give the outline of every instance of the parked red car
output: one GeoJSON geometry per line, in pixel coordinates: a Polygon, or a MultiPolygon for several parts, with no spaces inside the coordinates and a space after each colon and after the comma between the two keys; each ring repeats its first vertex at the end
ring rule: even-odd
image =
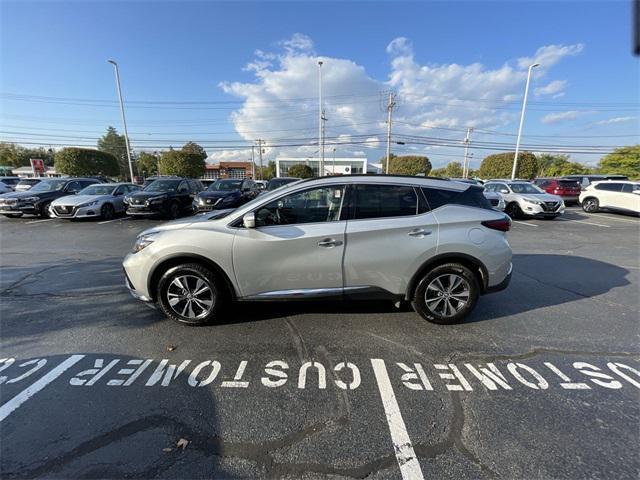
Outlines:
{"type": "Polygon", "coordinates": [[[534,184],[548,193],[560,196],[566,204],[572,203],[579,204],[579,197],[581,190],[580,184],[574,180],[559,178],[537,178],[534,182],[534,184]]]}

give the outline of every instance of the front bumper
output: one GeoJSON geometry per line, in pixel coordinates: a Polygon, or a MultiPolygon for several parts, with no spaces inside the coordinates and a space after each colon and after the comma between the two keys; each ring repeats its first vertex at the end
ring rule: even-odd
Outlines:
{"type": "Polygon", "coordinates": [[[135,298],[144,302],[153,303],[154,301],[148,289],[148,272],[149,259],[140,254],[143,252],[135,253],[128,253],[123,261],[123,269],[126,285],[131,295],[135,298]]]}
{"type": "Polygon", "coordinates": [[[63,218],[67,219],[78,218],[93,218],[98,217],[101,215],[100,211],[101,205],[97,205],[79,208],[74,206],[54,205],[56,206],[51,206],[49,210],[51,214],[57,218],[63,218]]]}
{"type": "Polygon", "coordinates": [[[35,215],[39,214],[39,206],[36,204],[18,204],[8,205],[2,204],[0,207],[0,214],[20,215],[21,214],[35,215]]]}
{"type": "Polygon", "coordinates": [[[520,205],[521,209],[525,215],[533,216],[550,217],[556,217],[563,214],[565,210],[565,206],[563,202],[558,205],[552,205],[546,204],[542,205],[526,203],[520,205]]]}
{"type": "Polygon", "coordinates": [[[164,215],[165,211],[161,203],[160,205],[128,205],[126,209],[126,214],[134,216],[151,216],[164,215]]]}

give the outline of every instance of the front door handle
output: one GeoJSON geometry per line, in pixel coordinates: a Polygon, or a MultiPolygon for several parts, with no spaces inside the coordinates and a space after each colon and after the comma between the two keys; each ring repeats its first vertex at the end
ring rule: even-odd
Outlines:
{"type": "Polygon", "coordinates": [[[320,247],[329,248],[342,245],[342,241],[329,238],[328,238],[321,241],[316,244],[320,247]]]}
{"type": "Polygon", "coordinates": [[[433,232],[420,228],[419,229],[415,229],[409,232],[408,235],[412,237],[422,238],[427,235],[429,235],[433,232]]]}

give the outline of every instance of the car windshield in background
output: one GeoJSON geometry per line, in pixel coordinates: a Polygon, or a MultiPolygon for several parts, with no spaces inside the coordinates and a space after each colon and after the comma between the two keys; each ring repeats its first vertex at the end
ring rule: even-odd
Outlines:
{"type": "Polygon", "coordinates": [[[20,185],[34,185],[40,182],[42,180],[38,179],[23,179],[17,184],[20,185]]]}
{"type": "Polygon", "coordinates": [[[181,180],[155,180],[144,188],[143,190],[149,192],[175,192],[179,185],[181,180]]]}
{"type": "Polygon", "coordinates": [[[271,191],[281,187],[288,184],[298,181],[297,179],[273,179],[268,182],[266,190],[271,191]]]}
{"type": "Polygon", "coordinates": [[[117,188],[112,185],[92,185],[87,187],[79,192],[79,195],[111,195],[115,188],[117,188]]]}
{"type": "Polygon", "coordinates": [[[541,194],[546,193],[536,186],[532,184],[524,183],[510,183],[509,185],[511,189],[514,193],[521,194],[541,194]]]}
{"type": "Polygon", "coordinates": [[[67,182],[67,180],[49,180],[45,181],[42,181],[33,186],[29,191],[32,192],[47,192],[58,191],[62,189],[67,182]]]}
{"type": "Polygon", "coordinates": [[[209,191],[228,191],[237,190],[241,188],[242,180],[219,180],[210,185],[208,188],[209,191]]]}

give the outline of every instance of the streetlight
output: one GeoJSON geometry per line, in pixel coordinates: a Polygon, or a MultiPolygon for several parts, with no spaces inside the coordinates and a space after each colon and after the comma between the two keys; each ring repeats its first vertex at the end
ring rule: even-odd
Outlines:
{"type": "Polygon", "coordinates": [[[108,62],[114,66],[116,79],[117,89],[119,100],[125,138],[125,142],[130,173],[131,181],[133,184],[134,180],[133,168],[131,156],[128,136],[125,115],[122,93],[121,92],[120,80],[118,64],[113,60],[109,59],[108,62]]]}
{"type": "Polygon", "coordinates": [[[324,161],[323,138],[323,120],[322,97],[322,69],[323,61],[319,59],[318,64],[318,86],[319,108],[319,120],[318,143],[319,150],[318,154],[319,176],[324,176],[324,161]]]}
{"type": "Polygon", "coordinates": [[[511,179],[514,180],[516,176],[517,167],[518,161],[518,157],[520,142],[521,135],[522,131],[527,100],[530,80],[532,69],[539,66],[539,63],[534,63],[528,67],[528,71],[523,102],[519,127],[515,152],[514,157],[511,179]]]}
{"type": "Polygon", "coordinates": [[[335,175],[335,162],[336,148],[333,148],[333,159],[332,170],[332,174],[335,175]]]}

